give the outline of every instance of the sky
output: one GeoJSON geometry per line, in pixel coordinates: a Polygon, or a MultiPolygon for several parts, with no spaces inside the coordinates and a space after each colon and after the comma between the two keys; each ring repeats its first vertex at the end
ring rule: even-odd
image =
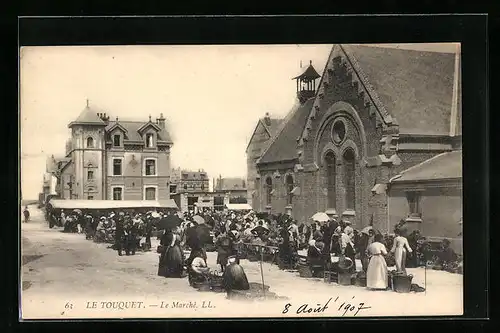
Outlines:
{"type": "MultiPolygon", "coordinates": [[[[77,118],[89,99],[90,106],[102,110],[113,119],[147,121],[150,114],[153,120],[163,113],[174,142],[171,152],[172,166],[195,170],[204,169],[211,179],[218,177],[246,177],[246,160],[245,149],[258,119],[268,112],[275,117],[284,117],[295,103],[296,84],[290,79],[300,72],[300,62],[306,67],[311,59],[318,73],[322,73],[332,45],[308,45],[190,46],[75,46],[23,47],[20,51],[20,72],[21,182],[23,199],[36,199],[41,189],[46,160],[49,155],[64,156],[66,140],[71,136],[67,124],[77,118]]],[[[399,44],[383,46],[446,52],[454,52],[456,45],[423,45],[399,44]]]]}

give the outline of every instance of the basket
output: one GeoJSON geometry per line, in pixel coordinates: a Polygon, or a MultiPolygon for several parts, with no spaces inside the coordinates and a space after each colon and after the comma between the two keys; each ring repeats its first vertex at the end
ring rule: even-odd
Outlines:
{"type": "Polygon", "coordinates": [[[340,258],[338,263],[338,267],[340,271],[346,271],[350,270],[353,266],[354,263],[353,262],[350,258],[344,257],[346,258],[340,258]]]}
{"type": "Polygon", "coordinates": [[[347,286],[352,285],[352,274],[343,272],[338,274],[338,284],[340,285],[347,286]]]}
{"type": "Polygon", "coordinates": [[[393,275],[392,278],[392,289],[397,292],[400,293],[409,293],[411,290],[411,282],[413,278],[414,277],[410,274],[411,275],[393,275]]]}
{"type": "Polygon", "coordinates": [[[254,262],[259,261],[259,259],[258,255],[253,253],[249,253],[247,256],[247,260],[251,261],[249,262],[254,262]]]}
{"type": "Polygon", "coordinates": [[[309,266],[307,265],[299,264],[298,267],[299,276],[301,277],[308,278],[312,278],[313,276],[312,272],[309,266]]]}

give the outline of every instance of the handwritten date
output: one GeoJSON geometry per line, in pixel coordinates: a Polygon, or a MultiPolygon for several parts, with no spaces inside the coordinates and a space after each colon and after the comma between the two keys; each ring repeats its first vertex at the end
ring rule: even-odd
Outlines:
{"type": "MultiPolygon", "coordinates": [[[[334,301],[332,297],[324,303],[317,303],[314,305],[310,305],[309,303],[305,303],[300,305],[296,308],[294,308],[292,303],[287,303],[283,309],[282,314],[286,314],[293,310],[297,314],[323,313],[332,306],[332,308],[341,313],[341,316],[345,316],[349,314],[356,316],[363,310],[370,309],[370,306],[366,306],[364,302],[358,302],[360,303],[343,301],[344,302],[339,301],[339,297],[336,297],[334,301]],[[340,304],[337,308],[337,306],[340,302],[340,304]]],[[[353,300],[356,297],[352,297],[353,300]]]]}

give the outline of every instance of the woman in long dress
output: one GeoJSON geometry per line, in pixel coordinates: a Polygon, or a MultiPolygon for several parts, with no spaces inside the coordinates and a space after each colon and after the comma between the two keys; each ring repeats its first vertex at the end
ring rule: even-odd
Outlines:
{"type": "Polygon", "coordinates": [[[180,243],[180,236],[173,230],[167,230],[163,235],[160,241],[160,244],[164,249],[161,254],[159,261],[158,276],[178,278],[182,277],[183,270],[184,264],[184,254],[181,248],[180,243]]]}
{"type": "Polygon", "coordinates": [[[386,262],[383,256],[388,254],[384,244],[382,242],[384,237],[378,233],[375,237],[375,241],[368,246],[367,250],[370,260],[368,265],[366,277],[367,279],[367,288],[377,290],[383,290],[387,289],[388,285],[388,271],[386,262]]]}
{"type": "Polygon", "coordinates": [[[391,252],[394,253],[396,265],[397,272],[402,272],[406,274],[406,255],[407,251],[412,254],[412,250],[409,245],[407,238],[402,235],[402,229],[396,229],[395,231],[396,237],[394,238],[393,245],[391,252]]]}

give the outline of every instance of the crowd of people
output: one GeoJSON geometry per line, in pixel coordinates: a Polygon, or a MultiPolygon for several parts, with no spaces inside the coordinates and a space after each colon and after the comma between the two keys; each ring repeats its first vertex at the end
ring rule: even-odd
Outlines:
{"type": "MultiPolygon", "coordinates": [[[[53,212],[48,212],[47,218],[51,227],[55,225],[62,226],[65,231],[85,233],[86,238],[99,242],[110,242],[119,255],[134,255],[137,250],[150,251],[153,233],[159,234],[160,243],[156,250],[159,255],[158,275],[171,278],[181,278],[187,275],[191,284],[219,276],[223,281],[225,288],[235,288],[240,291],[248,288],[248,280],[239,260],[254,252],[265,251],[273,253],[280,268],[296,268],[299,260],[299,251],[305,250],[308,264],[312,271],[340,271],[344,266],[349,273],[356,273],[356,259],[361,260],[361,272],[365,273],[367,287],[373,289],[386,289],[388,285],[388,272],[386,258],[391,255],[396,267],[396,271],[405,274],[407,263],[414,268],[418,265],[415,254],[420,236],[417,231],[407,235],[404,221],[397,225],[394,231],[397,236],[390,242],[378,231],[371,227],[358,230],[352,227],[351,222],[334,215],[329,216],[328,222],[299,223],[286,214],[273,215],[265,213],[229,211],[216,211],[206,209],[196,212],[191,211],[183,214],[171,211],[141,213],[131,210],[116,212],[89,212],[84,214],[80,210],[53,212]],[[167,228],[158,229],[158,221],[169,216],[176,216],[180,222],[167,228]],[[210,270],[207,261],[207,251],[217,251],[217,271],[210,270]],[[332,256],[340,258],[337,262],[332,262],[332,256]],[[189,257],[185,258],[185,250],[189,251],[189,257]]],[[[448,257],[444,261],[453,260],[453,254],[448,242],[447,251],[448,257]]]]}

